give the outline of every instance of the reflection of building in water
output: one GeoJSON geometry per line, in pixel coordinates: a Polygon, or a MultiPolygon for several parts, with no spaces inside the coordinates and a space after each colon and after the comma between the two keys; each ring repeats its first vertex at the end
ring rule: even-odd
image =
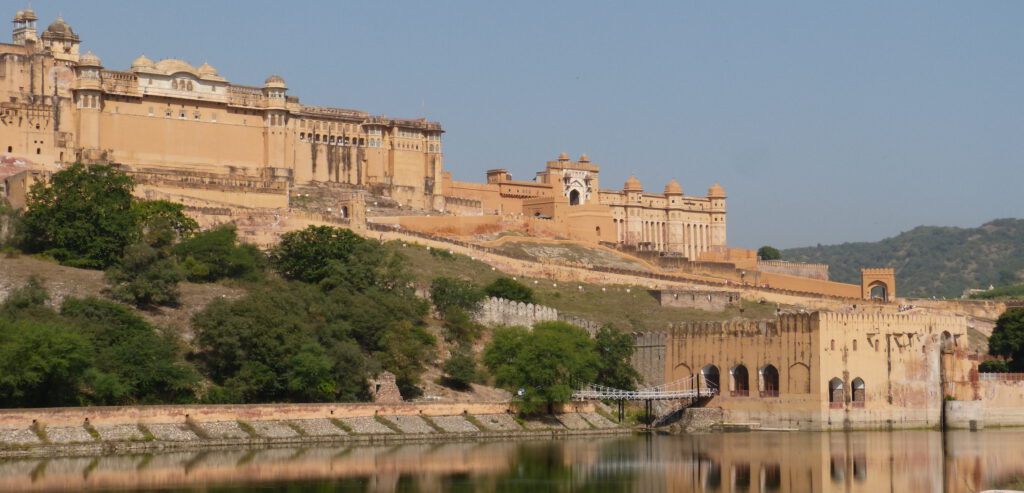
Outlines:
{"type": "Polygon", "coordinates": [[[222,488],[227,491],[300,482],[333,490],[377,492],[408,491],[570,491],[579,490],[604,491],[856,493],[863,492],[966,492],[1001,486],[1024,474],[1024,460],[1018,450],[1024,430],[940,433],[931,431],[826,433],[774,432],[568,439],[511,443],[442,443],[377,446],[337,445],[299,449],[291,448],[195,451],[140,455],[8,460],[0,462],[0,492],[199,488],[222,488]]]}
{"type": "Polygon", "coordinates": [[[975,362],[968,357],[966,323],[962,317],[920,315],[816,312],[808,314],[781,314],[775,320],[683,323],[665,334],[664,382],[672,382],[697,376],[694,386],[719,388],[718,395],[697,404],[722,410],[722,420],[789,426],[808,429],[928,427],[940,425],[944,407],[946,423],[961,426],[1024,424],[1024,405],[1020,382],[979,380],[975,362]]]}

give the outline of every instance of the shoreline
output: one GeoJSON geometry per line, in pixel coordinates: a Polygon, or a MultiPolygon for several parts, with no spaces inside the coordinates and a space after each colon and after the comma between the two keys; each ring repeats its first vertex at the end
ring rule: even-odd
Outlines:
{"type": "Polygon", "coordinates": [[[515,416],[509,402],[443,403],[370,403],[130,406],[24,409],[0,409],[0,458],[49,457],[181,450],[314,444],[392,444],[413,442],[484,441],[512,439],[556,439],[573,436],[626,434],[637,431],[610,420],[591,403],[568,404],[550,415],[523,417],[515,416]]]}
{"type": "Polygon", "coordinates": [[[459,443],[507,440],[521,441],[535,439],[556,440],[584,436],[603,436],[624,435],[647,432],[626,427],[580,430],[558,429],[497,432],[431,433],[409,434],[355,434],[326,437],[252,438],[236,439],[207,439],[196,441],[142,440],[134,441],[103,441],[63,444],[44,444],[0,449],[0,460],[12,459],[70,457],[196,450],[211,450],[240,448],[255,449],[265,449],[299,445],[384,445],[414,443],[459,443]]]}

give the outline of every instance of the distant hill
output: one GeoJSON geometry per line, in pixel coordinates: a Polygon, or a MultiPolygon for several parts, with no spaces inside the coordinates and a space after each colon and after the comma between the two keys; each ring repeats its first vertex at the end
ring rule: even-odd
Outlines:
{"type": "Polygon", "coordinates": [[[975,228],[921,226],[893,237],[876,242],[860,242],[823,246],[796,248],[783,250],[783,260],[830,264],[830,279],[839,282],[860,283],[860,267],[892,267],[896,269],[897,296],[918,297],[940,296],[959,297],[968,288],[1009,285],[1020,283],[1024,276],[1024,219],[998,219],[975,228]]]}

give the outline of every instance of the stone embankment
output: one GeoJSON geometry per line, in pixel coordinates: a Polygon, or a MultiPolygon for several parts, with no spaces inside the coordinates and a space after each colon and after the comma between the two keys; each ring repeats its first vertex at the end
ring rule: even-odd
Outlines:
{"type": "Polygon", "coordinates": [[[519,438],[551,438],[571,435],[628,433],[631,429],[616,424],[589,404],[574,405],[555,415],[522,419],[511,413],[508,402],[489,403],[405,403],[388,405],[370,404],[312,404],[189,406],[147,406],[0,410],[0,457],[32,457],[146,451],[168,449],[288,444],[318,442],[381,443],[434,440],[485,440],[519,438]]]}

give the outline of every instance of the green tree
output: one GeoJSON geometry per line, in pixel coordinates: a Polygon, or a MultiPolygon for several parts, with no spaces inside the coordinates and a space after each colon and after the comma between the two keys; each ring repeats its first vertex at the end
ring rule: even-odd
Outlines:
{"type": "Polygon", "coordinates": [[[978,371],[982,373],[1006,373],[1010,371],[1009,366],[1005,360],[987,360],[979,364],[978,371]]]}
{"type": "Polygon", "coordinates": [[[757,252],[758,257],[762,260],[778,260],[782,258],[782,254],[781,251],[771,246],[766,245],[759,248],[757,252]]]}
{"type": "Polygon", "coordinates": [[[581,385],[594,382],[597,377],[599,364],[594,340],[582,329],[563,322],[538,322],[532,332],[520,327],[509,327],[495,330],[493,340],[484,351],[484,363],[495,377],[498,385],[517,394],[519,389],[524,390],[519,401],[522,412],[533,413],[547,408],[550,413],[552,404],[568,402],[574,389],[581,385]]]}
{"type": "Polygon", "coordinates": [[[89,368],[93,347],[87,337],[74,329],[55,321],[39,321],[27,319],[15,320],[0,318],[0,407],[45,407],[79,405],[84,372],[89,368]]]}
{"type": "Polygon", "coordinates": [[[174,246],[174,253],[179,259],[189,281],[194,282],[212,282],[222,279],[239,279],[255,281],[262,277],[265,260],[263,254],[256,246],[238,242],[236,228],[232,225],[225,225],[208,231],[197,233],[183,240],[174,246]]]}
{"type": "Polygon", "coordinates": [[[134,184],[130,177],[110,166],[75,164],[52,175],[48,183],[37,183],[30,191],[22,221],[24,230],[23,247],[26,251],[43,253],[52,256],[66,265],[90,268],[105,268],[117,263],[126,248],[139,239],[138,221],[132,207],[132,192],[134,184]]]}
{"type": "Polygon", "coordinates": [[[997,319],[997,323],[989,340],[989,354],[1010,358],[1008,369],[1014,372],[1024,372],[1024,307],[1018,307],[1006,311],[997,319]]]}
{"type": "Polygon", "coordinates": [[[95,298],[78,299],[69,297],[61,306],[61,315],[91,340],[95,351],[91,366],[85,375],[90,391],[84,399],[90,404],[109,405],[186,403],[195,401],[196,388],[200,378],[194,367],[182,359],[180,343],[172,333],[160,331],[126,307],[109,301],[95,298]]]}
{"type": "Polygon", "coordinates": [[[450,307],[454,307],[471,312],[486,295],[470,281],[446,277],[437,277],[431,283],[430,293],[432,302],[439,312],[444,313],[450,307]]]}
{"type": "Polygon", "coordinates": [[[177,283],[185,279],[185,274],[174,258],[146,243],[140,242],[128,247],[120,264],[109,268],[105,274],[105,279],[110,287],[111,297],[143,308],[158,305],[177,305],[180,294],[177,283]]]}
{"type": "Polygon", "coordinates": [[[477,340],[482,332],[484,331],[484,327],[474,321],[470,315],[462,309],[457,307],[449,307],[444,313],[444,320],[442,328],[442,334],[446,341],[462,344],[469,344],[477,340]]]}
{"type": "MultiPolygon", "coordinates": [[[[132,203],[132,209],[137,219],[141,231],[144,236],[156,231],[168,231],[173,233],[172,243],[197,231],[199,227],[195,220],[184,213],[184,205],[164,200],[139,200],[132,203]]],[[[149,241],[152,245],[154,242],[149,241]]]]}
{"type": "Polygon", "coordinates": [[[386,275],[388,268],[392,267],[389,252],[380,246],[379,242],[365,239],[347,229],[324,226],[310,226],[305,229],[283,234],[280,242],[270,253],[271,261],[281,274],[287,278],[315,284],[332,277],[332,287],[343,286],[359,289],[374,285],[386,275]]]}
{"type": "Polygon", "coordinates": [[[635,349],[633,338],[628,334],[619,331],[607,325],[599,329],[595,336],[595,343],[598,360],[598,372],[594,383],[620,389],[633,390],[641,377],[639,373],[631,364],[631,359],[635,349]]]}
{"type": "Polygon", "coordinates": [[[469,348],[459,345],[444,362],[442,368],[445,375],[443,379],[443,383],[448,386],[457,390],[465,390],[470,388],[470,384],[478,379],[479,373],[477,362],[472,352],[469,348]]]}
{"type": "Polygon", "coordinates": [[[507,277],[502,277],[495,280],[483,289],[488,296],[507,299],[513,301],[528,303],[535,303],[533,290],[527,286],[517,281],[507,277]]]}

